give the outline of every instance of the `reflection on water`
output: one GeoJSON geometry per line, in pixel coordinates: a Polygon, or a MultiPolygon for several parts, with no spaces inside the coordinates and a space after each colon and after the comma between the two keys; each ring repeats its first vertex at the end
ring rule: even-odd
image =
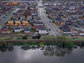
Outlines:
{"type": "Polygon", "coordinates": [[[9,52],[13,51],[13,48],[15,47],[9,46],[11,47],[8,46],[6,47],[0,47],[0,51],[2,52],[11,51],[9,52]]]}
{"type": "Polygon", "coordinates": [[[72,49],[65,48],[61,48],[54,45],[50,45],[46,46],[41,46],[43,47],[37,46],[22,46],[21,49],[25,50],[34,49],[34,50],[38,49],[42,50],[44,56],[55,56],[53,55],[58,56],[63,56],[67,53],[71,53],[72,49]]]}
{"type": "MultiPolygon", "coordinates": [[[[54,45],[41,46],[37,45],[28,45],[26,46],[19,46],[21,49],[25,51],[25,50],[29,51],[27,50],[36,50],[40,49],[43,53],[44,56],[65,56],[63,55],[71,53],[72,49],[65,48],[61,48],[54,45]]],[[[12,52],[14,50],[15,46],[10,46],[12,47],[9,46],[7,47],[0,47],[0,51],[3,52],[8,52],[6,51],[12,52]]]]}
{"type": "Polygon", "coordinates": [[[82,49],[78,47],[77,49],[72,48],[74,49],[62,48],[58,47],[54,45],[38,46],[40,45],[28,45],[24,46],[12,46],[4,47],[0,47],[0,63],[21,63],[25,62],[26,63],[72,63],[77,62],[75,63],[80,63],[80,61],[82,61],[81,63],[84,63],[84,59],[83,61],[84,56],[84,51],[83,47],[82,49]]]}
{"type": "Polygon", "coordinates": [[[58,56],[63,56],[67,53],[71,53],[71,49],[65,48],[61,48],[54,46],[46,46],[43,52],[44,55],[47,56],[55,56],[53,55],[58,56]]]}

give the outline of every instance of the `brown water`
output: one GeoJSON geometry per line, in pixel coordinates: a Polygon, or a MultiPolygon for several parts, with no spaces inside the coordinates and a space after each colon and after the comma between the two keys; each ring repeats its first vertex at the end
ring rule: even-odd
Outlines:
{"type": "Polygon", "coordinates": [[[0,50],[0,63],[84,63],[84,48],[79,48],[81,47],[75,48],[77,49],[70,50],[66,48],[59,48],[55,46],[51,46],[39,47],[35,46],[31,47],[33,46],[26,48],[21,48],[21,46],[15,46],[12,48],[7,49],[5,48],[0,48],[1,52],[0,50]]]}

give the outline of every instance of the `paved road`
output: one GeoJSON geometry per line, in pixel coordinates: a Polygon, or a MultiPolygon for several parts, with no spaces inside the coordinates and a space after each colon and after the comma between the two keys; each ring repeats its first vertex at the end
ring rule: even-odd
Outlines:
{"type": "Polygon", "coordinates": [[[46,15],[45,10],[45,8],[43,7],[40,8],[40,6],[43,6],[42,1],[43,0],[40,0],[38,3],[38,11],[41,18],[43,22],[43,24],[44,22],[46,26],[50,29],[51,29],[49,32],[50,35],[54,35],[55,36],[59,35],[58,29],[51,23],[48,21],[50,21],[46,15]]]}

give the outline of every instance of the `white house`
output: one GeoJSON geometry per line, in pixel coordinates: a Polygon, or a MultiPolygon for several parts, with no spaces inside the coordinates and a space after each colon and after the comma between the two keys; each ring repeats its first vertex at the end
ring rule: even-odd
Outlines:
{"type": "Polygon", "coordinates": [[[79,33],[80,36],[84,36],[84,33],[79,33]]]}
{"type": "Polygon", "coordinates": [[[48,34],[48,31],[45,29],[39,29],[38,32],[40,34],[48,34]]]}
{"type": "Polygon", "coordinates": [[[24,28],[24,33],[28,33],[31,32],[27,27],[25,30],[24,28]]]}
{"type": "Polygon", "coordinates": [[[14,32],[20,32],[24,29],[20,28],[16,28],[15,27],[14,32]]]}

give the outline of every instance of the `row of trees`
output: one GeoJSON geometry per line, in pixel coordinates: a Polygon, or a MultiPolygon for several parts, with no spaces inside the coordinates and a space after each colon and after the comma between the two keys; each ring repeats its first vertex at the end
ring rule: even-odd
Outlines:
{"type": "MultiPolygon", "coordinates": [[[[35,36],[32,36],[32,39],[40,39],[41,37],[41,35],[39,34],[35,36]]],[[[26,36],[18,37],[16,38],[18,39],[28,39],[28,36],[24,35],[26,36]]]]}

